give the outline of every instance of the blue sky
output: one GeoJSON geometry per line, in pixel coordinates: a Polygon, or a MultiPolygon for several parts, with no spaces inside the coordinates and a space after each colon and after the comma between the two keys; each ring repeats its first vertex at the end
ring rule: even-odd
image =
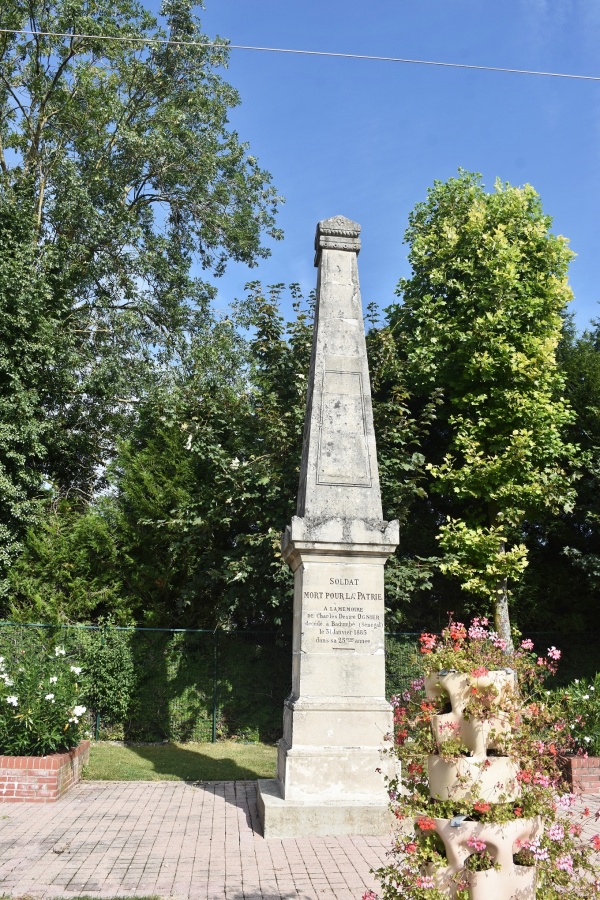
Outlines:
{"type": "MultiPolygon", "coordinates": [[[[259,277],[265,283],[298,281],[307,292],[314,286],[313,241],[316,221],[339,213],[361,223],[363,246],[359,261],[363,302],[391,303],[398,278],[409,273],[403,236],[409,213],[435,179],[446,180],[460,167],[481,173],[489,190],[497,177],[515,184],[531,183],[541,195],[545,211],[554,218],[554,231],[568,237],[577,256],[571,268],[575,318],[582,329],[600,311],[600,83],[367,61],[295,56],[232,50],[226,79],[239,90],[243,104],[231,114],[231,123],[273,177],[274,184],[286,199],[278,220],[286,239],[272,245],[272,257],[253,271],[233,264],[219,283],[219,306],[242,294],[245,281],[259,277]]],[[[302,0],[208,0],[200,14],[206,34],[227,37],[232,43],[406,57],[600,76],[600,3],[595,0],[375,0],[302,0]]]]}

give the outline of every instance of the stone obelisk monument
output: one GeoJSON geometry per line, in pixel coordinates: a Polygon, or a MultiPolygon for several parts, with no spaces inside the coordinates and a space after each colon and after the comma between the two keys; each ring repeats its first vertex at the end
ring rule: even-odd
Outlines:
{"type": "Polygon", "coordinates": [[[392,758],[381,754],[385,738],[392,730],[392,711],[385,698],[384,607],[384,564],[399,542],[398,523],[383,521],[361,300],[358,277],[359,225],[339,215],[318,224],[316,236],[317,296],[297,510],[282,538],[282,554],[295,573],[292,690],[284,706],[284,734],[279,743],[277,779],[259,781],[258,806],[266,837],[350,834],[381,834],[389,829],[388,801],[382,772],[393,772],[392,758]]]}

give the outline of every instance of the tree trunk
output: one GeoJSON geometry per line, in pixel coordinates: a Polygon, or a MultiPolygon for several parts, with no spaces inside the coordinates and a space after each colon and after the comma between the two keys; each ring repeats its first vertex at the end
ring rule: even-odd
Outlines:
{"type": "MultiPolygon", "coordinates": [[[[496,587],[496,595],[494,611],[494,620],[495,628],[500,638],[506,642],[505,652],[511,656],[514,652],[514,646],[512,640],[508,601],[508,597],[507,578],[499,581],[496,587]]],[[[488,504],[488,516],[490,527],[495,527],[498,523],[498,510],[495,503],[488,504]]],[[[503,555],[506,551],[505,543],[501,543],[500,551],[503,555]]]]}
{"type": "Polygon", "coordinates": [[[514,654],[514,646],[512,640],[508,603],[507,581],[505,579],[498,584],[496,591],[496,597],[494,613],[494,618],[495,628],[500,638],[506,641],[506,654],[514,654]]]}

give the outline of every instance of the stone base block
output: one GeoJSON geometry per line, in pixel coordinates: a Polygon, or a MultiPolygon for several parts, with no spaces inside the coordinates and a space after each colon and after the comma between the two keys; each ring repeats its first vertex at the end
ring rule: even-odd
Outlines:
{"type": "Polygon", "coordinates": [[[309,836],[331,836],[348,835],[383,836],[391,833],[394,818],[386,803],[367,803],[366,801],[322,800],[314,796],[305,801],[282,799],[276,779],[258,780],[257,802],[259,816],[265,838],[293,838],[309,836]]]}

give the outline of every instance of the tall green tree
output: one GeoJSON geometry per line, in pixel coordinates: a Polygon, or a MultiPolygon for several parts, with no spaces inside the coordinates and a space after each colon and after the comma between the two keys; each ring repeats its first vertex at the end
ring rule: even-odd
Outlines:
{"type": "Polygon", "coordinates": [[[410,216],[406,238],[413,275],[399,283],[398,294],[403,301],[390,314],[406,361],[409,385],[417,397],[428,397],[435,388],[442,393],[444,403],[438,414],[438,449],[429,460],[430,490],[441,497],[448,513],[445,521],[439,521],[438,540],[444,554],[441,570],[458,578],[463,589],[480,598],[494,613],[497,632],[511,645],[509,602],[512,584],[518,583],[527,564],[527,548],[523,540],[525,523],[543,509],[556,513],[569,509],[573,501],[572,477],[567,467],[575,452],[564,436],[573,414],[563,396],[564,382],[555,359],[565,307],[571,298],[566,271],[573,255],[563,237],[551,234],[551,219],[543,213],[539,197],[531,186],[518,188],[497,182],[494,193],[486,193],[479,176],[462,172],[446,183],[436,182],[410,216]]]}
{"type": "Polygon", "coordinates": [[[30,222],[21,216],[17,205],[10,204],[0,195],[0,572],[5,571],[17,556],[21,546],[20,542],[27,528],[36,518],[39,500],[44,494],[42,474],[46,453],[46,443],[53,424],[44,415],[44,403],[50,390],[49,378],[56,361],[56,346],[60,313],[52,302],[52,286],[39,264],[30,222]]]}
{"type": "MultiPolygon", "coordinates": [[[[268,252],[262,244],[262,235],[280,236],[273,222],[278,199],[268,176],[228,124],[228,111],[240,101],[236,92],[217,73],[228,61],[224,42],[215,47],[170,45],[163,40],[207,43],[189,0],[164,0],[161,10],[164,27],[135,0],[5,0],[0,7],[0,140],[0,205],[13,211],[14,232],[1,251],[2,303],[10,316],[10,281],[17,279],[20,310],[37,322],[35,340],[45,345],[32,361],[32,343],[16,342],[10,372],[28,372],[29,410],[12,424],[24,432],[43,418],[53,426],[36,431],[38,446],[19,462],[8,447],[0,449],[6,479],[18,465],[14,490],[29,503],[44,480],[60,493],[89,499],[102,481],[104,470],[139,401],[156,380],[156,374],[178,351],[178,345],[205,315],[214,289],[193,273],[194,264],[218,276],[231,258],[253,264],[268,252]],[[18,244],[20,263],[16,264],[11,246],[18,244]],[[18,268],[33,270],[19,281],[18,268]]],[[[6,545],[19,540],[10,517],[3,519],[6,545]]]]}
{"type": "Polygon", "coordinates": [[[80,514],[63,504],[40,533],[30,532],[25,552],[10,573],[13,602],[7,610],[13,618],[30,618],[35,613],[48,620],[96,620],[111,602],[118,620],[165,626],[213,628],[217,626],[270,627],[291,625],[290,574],[280,557],[280,537],[295,508],[312,329],[310,307],[287,325],[279,312],[280,284],[264,291],[258,283],[250,284],[247,297],[228,318],[207,317],[145,397],[108,473],[112,491],[80,514]]]}
{"type": "Polygon", "coordinates": [[[573,507],[556,516],[545,516],[527,525],[527,540],[530,563],[517,596],[518,604],[524,608],[528,627],[536,627],[540,610],[563,631],[585,633],[600,627],[600,611],[597,605],[600,582],[600,337],[596,323],[579,335],[571,320],[567,318],[558,350],[558,360],[565,382],[565,395],[574,412],[574,418],[567,431],[568,438],[580,447],[573,507]]]}

